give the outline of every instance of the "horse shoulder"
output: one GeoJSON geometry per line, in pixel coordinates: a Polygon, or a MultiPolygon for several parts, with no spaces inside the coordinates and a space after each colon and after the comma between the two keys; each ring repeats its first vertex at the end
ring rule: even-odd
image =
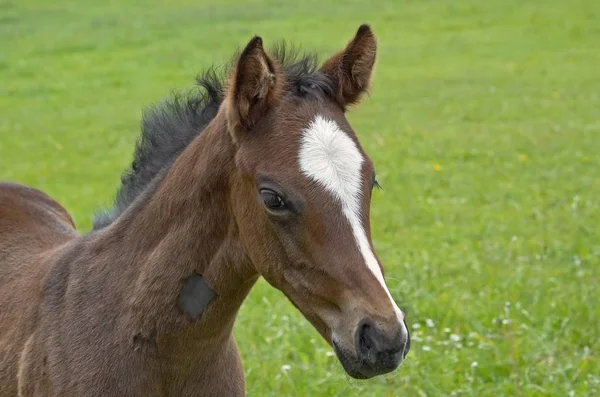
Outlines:
{"type": "MultiPolygon", "coordinates": [[[[56,251],[67,242],[77,237],[71,217],[63,207],[41,191],[14,183],[0,183],[0,360],[4,369],[0,372],[0,395],[17,395],[17,383],[19,377],[38,379],[33,373],[38,373],[44,360],[38,361],[35,357],[35,331],[37,327],[43,284],[50,271],[56,251]]],[[[25,396],[36,387],[33,383],[27,382],[21,393],[25,396]]],[[[35,388],[35,396],[46,395],[35,388]]]]}

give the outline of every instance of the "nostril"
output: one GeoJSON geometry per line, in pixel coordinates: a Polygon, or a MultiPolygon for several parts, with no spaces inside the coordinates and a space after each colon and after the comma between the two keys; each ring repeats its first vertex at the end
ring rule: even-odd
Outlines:
{"type": "Polygon", "coordinates": [[[410,333],[408,330],[408,326],[407,328],[406,323],[404,323],[406,330],[406,341],[404,347],[403,354],[403,358],[406,358],[410,349],[411,343],[411,338],[410,333]]]}
{"type": "Polygon", "coordinates": [[[359,326],[357,333],[357,350],[361,358],[366,361],[373,361],[374,358],[375,342],[372,336],[373,332],[373,327],[368,321],[363,321],[359,326]]]}
{"type": "Polygon", "coordinates": [[[358,359],[364,371],[373,371],[373,373],[384,373],[392,370],[396,368],[408,352],[409,344],[409,336],[406,328],[402,329],[396,329],[392,332],[390,332],[378,327],[369,319],[363,319],[359,324],[355,334],[356,351],[358,359]]]}

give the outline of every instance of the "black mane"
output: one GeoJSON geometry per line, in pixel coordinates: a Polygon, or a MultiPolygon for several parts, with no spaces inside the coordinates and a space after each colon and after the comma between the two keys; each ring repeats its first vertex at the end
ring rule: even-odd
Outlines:
{"type": "MultiPolygon", "coordinates": [[[[214,67],[196,77],[197,86],[185,94],[176,94],[171,98],[149,108],[144,113],[141,125],[141,135],[136,144],[133,161],[130,168],[125,171],[121,178],[121,185],[116,195],[112,209],[103,211],[95,216],[93,228],[100,229],[110,224],[149,186],[164,173],[192,140],[199,135],[216,115],[224,96],[224,79],[233,64],[233,61],[219,73],[214,67]]],[[[288,84],[288,94],[302,97],[310,95],[319,97],[332,96],[332,85],[330,80],[317,69],[317,57],[313,54],[301,54],[294,48],[288,48],[282,41],[270,52],[283,68],[288,84]]]]}

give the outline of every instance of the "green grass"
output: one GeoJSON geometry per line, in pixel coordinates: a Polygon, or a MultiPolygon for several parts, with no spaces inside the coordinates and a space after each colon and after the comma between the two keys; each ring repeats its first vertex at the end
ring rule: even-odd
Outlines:
{"type": "Polygon", "coordinates": [[[199,0],[174,0],[167,3],[134,1],[0,0],[0,179],[18,181],[44,190],[70,209],[81,231],[89,228],[96,207],[110,203],[122,171],[130,160],[142,109],[175,90],[189,87],[196,73],[213,63],[220,63],[257,32],[268,42],[284,37],[326,56],[341,47],[363,21],[371,23],[379,39],[380,50],[372,95],[348,116],[374,160],[384,189],[373,202],[373,241],[385,266],[389,286],[413,329],[413,348],[406,362],[393,374],[367,381],[348,379],[327,345],[281,294],[260,281],[241,311],[236,330],[245,366],[249,396],[587,396],[600,395],[600,291],[600,1],[429,1],[350,1],[339,3],[311,0],[284,3],[271,0],[222,1],[218,7],[199,0]]]}

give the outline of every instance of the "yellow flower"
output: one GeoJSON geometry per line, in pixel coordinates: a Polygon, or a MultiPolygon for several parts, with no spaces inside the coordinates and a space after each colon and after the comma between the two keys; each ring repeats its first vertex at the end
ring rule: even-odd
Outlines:
{"type": "Polygon", "coordinates": [[[436,164],[433,165],[433,170],[436,172],[440,172],[442,170],[442,166],[441,165],[436,163],[436,164]]]}
{"type": "Polygon", "coordinates": [[[528,156],[525,154],[520,154],[519,157],[519,161],[522,163],[524,163],[528,161],[528,156]]]}

